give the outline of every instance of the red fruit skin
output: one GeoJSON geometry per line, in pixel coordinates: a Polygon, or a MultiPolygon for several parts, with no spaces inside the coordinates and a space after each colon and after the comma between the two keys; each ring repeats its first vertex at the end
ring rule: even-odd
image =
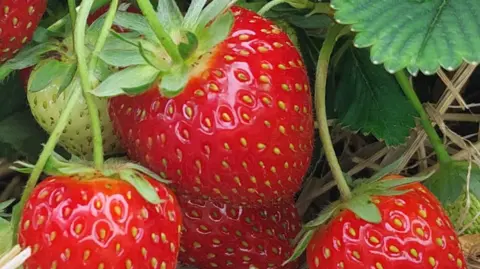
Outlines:
{"type": "Polygon", "coordinates": [[[204,195],[218,201],[228,201],[236,204],[265,205],[291,199],[298,190],[309,165],[313,146],[313,131],[312,102],[307,73],[299,53],[292,44],[287,35],[271,22],[243,8],[232,7],[235,17],[233,28],[229,37],[214,49],[207,63],[202,63],[205,68],[191,79],[181,94],[171,99],[161,96],[157,88],[135,97],[120,96],[110,99],[109,110],[115,129],[130,157],[172,181],[179,193],[194,195],[204,195]]]}
{"type": "Polygon", "coordinates": [[[25,269],[46,268],[77,268],[94,269],[103,268],[107,269],[122,268],[161,268],[176,269],[182,217],[175,195],[162,184],[150,179],[161,199],[166,200],[162,204],[154,205],[147,202],[126,182],[105,178],[83,181],[67,177],[50,177],[37,186],[25,207],[19,229],[19,242],[22,247],[32,246],[32,256],[25,262],[25,269]]]}
{"type": "MultiPolygon", "coordinates": [[[[358,218],[350,211],[344,211],[324,227],[318,230],[310,242],[307,249],[307,259],[309,268],[335,269],[339,268],[360,269],[366,268],[377,269],[424,269],[428,268],[447,269],[458,269],[466,268],[465,260],[456,234],[450,221],[434,195],[418,182],[400,188],[413,190],[403,195],[385,197],[380,196],[373,199],[380,210],[383,221],[379,224],[368,223],[358,218]]],[[[401,178],[400,176],[395,175],[387,177],[389,179],[401,178]]]]}
{"type": "Polygon", "coordinates": [[[264,208],[255,208],[231,205],[199,199],[192,199],[186,196],[178,196],[183,213],[183,227],[181,243],[181,250],[179,258],[180,263],[189,264],[202,269],[226,268],[247,269],[274,269],[278,268],[291,269],[298,269],[298,262],[293,262],[282,268],[281,264],[292,254],[294,248],[290,241],[294,239],[300,230],[301,222],[293,202],[264,208]]]}
{"type": "Polygon", "coordinates": [[[12,58],[26,43],[30,41],[47,7],[47,0],[1,0],[0,4],[0,64],[1,64],[12,58]]]}

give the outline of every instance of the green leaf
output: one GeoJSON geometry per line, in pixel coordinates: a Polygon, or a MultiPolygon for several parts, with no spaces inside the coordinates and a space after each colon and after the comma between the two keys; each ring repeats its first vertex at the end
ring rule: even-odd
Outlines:
{"type": "Polygon", "coordinates": [[[206,7],[202,12],[198,21],[197,25],[195,29],[195,33],[199,32],[206,27],[207,24],[211,22],[215,19],[225,11],[232,5],[237,1],[233,0],[212,0],[206,7]]]}
{"type": "Polygon", "coordinates": [[[300,241],[295,248],[293,254],[281,265],[283,266],[290,262],[291,262],[299,258],[303,253],[309,244],[315,233],[315,231],[313,230],[307,230],[300,241]]]}
{"type": "Polygon", "coordinates": [[[331,6],[336,9],[335,18],[339,23],[352,25],[352,30],[356,32],[355,45],[360,48],[371,47],[371,60],[375,63],[383,63],[389,72],[393,73],[407,67],[411,74],[416,74],[419,70],[426,74],[433,74],[441,67],[450,70],[456,69],[464,60],[470,63],[480,63],[480,25],[478,18],[480,7],[477,0],[450,0],[410,1],[386,0],[331,0],[331,6]]]}
{"type": "Polygon", "coordinates": [[[334,214],[334,213],[338,211],[341,205],[342,204],[337,201],[328,206],[313,220],[304,225],[305,228],[308,229],[319,227],[329,221],[330,219],[334,214]]]}
{"type": "Polygon", "coordinates": [[[184,66],[181,66],[174,69],[169,73],[163,76],[161,81],[160,88],[162,93],[167,97],[171,98],[182,92],[188,81],[189,76],[188,67],[184,66]]]}
{"type": "MultiPolygon", "coordinates": [[[[465,190],[469,164],[464,161],[454,161],[454,162],[443,164],[440,167],[424,184],[439,200],[444,206],[446,206],[456,201],[465,190]]],[[[475,194],[480,199],[480,169],[476,164],[472,164],[470,179],[470,184],[471,192],[475,194]]]]}
{"type": "Polygon", "coordinates": [[[158,204],[162,203],[162,201],[155,190],[155,188],[142,176],[138,172],[131,170],[121,170],[119,173],[121,179],[129,183],[139,192],[141,196],[149,202],[153,204],[158,204]]]}
{"type": "Polygon", "coordinates": [[[38,26],[33,35],[32,40],[38,43],[44,43],[48,40],[49,36],[49,32],[46,28],[39,26],[38,26]]]}
{"type": "Polygon", "coordinates": [[[183,23],[183,28],[189,31],[194,31],[196,23],[197,23],[201,13],[206,4],[207,0],[193,0],[190,5],[184,18],[183,23]]]}
{"type": "Polygon", "coordinates": [[[167,60],[156,57],[155,53],[145,47],[149,47],[153,50],[155,48],[152,48],[151,43],[141,41],[140,43],[139,41],[139,49],[141,57],[143,58],[145,62],[155,68],[159,71],[166,71],[170,69],[171,67],[169,63],[167,60]]]}
{"type": "Polygon", "coordinates": [[[334,92],[330,89],[331,94],[335,94],[335,111],[338,115],[338,119],[341,125],[353,131],[359,131],[366,134],[372,134],[377,138],[384,141],[388,145],[399,145],[404,143],[409,134],[411,129],[415,127],[414,117],[416,114],[414,109],[405,96],[395,78],[380,67],[374,65],[370,62],[367,50],[358,50],[350,47],[344,54],[338,66],[336,67],[337,79],[334,92]]]}
{"type": "Polygon", "coordinates": [[[131,89],[142,86],[148,84],[152,84],[157,78],[159,74],[159,71],[149,65],[140,65],[136,66],[133,66],[120,71],[110,76],[97,87],[92,93],[97,96],[102,97],[110,97],[120,95],[126,93],[121,89],[131,89]]]}
{"type": "Polygon", "coordinates": [[[188,42],[181,42],[178,46],[179,52],[183,59],[188,59],[197,48],[199,43],[197,38],[194,34],[190,32],[186,32],[185,37],[186,35],[187,40],[186,41],[188,42]]]}
{"type": "Polygon", "coordinates": [[[117,12],[114,20],[114,24],[119,26],[123,28],[138,32],[144,35],[151,40],[156,40],[156,36],[155,34],[149,25],[145,17],[139,14],[118,11],[120,12],[117,12]]]}
{"type": "Polygon", "coordinates": [[[12,226],[10,222],[4,219],[0,218],[0,241],[2,242],[0,245],[0,257],[2,256],[10,250],[12,246],[13,231],[12,226]]]}
{"type": "Polygon", "coordinates": [[[209,50],[227,38],[231,31],[232,25],[233,27],[234,17],[231,12],[227,12],[218,18],[207,28],[200,32],[197,32],[197,37],[198,35],[200,45],[199,46],[199,51],[205,51],[209,50]]]}
{"type": "Polygon", "coordinates": [[[171,34],[179,28],[182,24],[183,20],[183,16],[175,1],[176,0],[164,0],[158,1],[157,12],[157,16],[160,22],[163,26],[166,32],[171,34]]]}
{"type": "Polygon", "coordinates": [[[368,222],[377,224],[381,222],[382,220],[381,214],[377,206],[370,200],[370,196],[366,195],[360,195],[354,197],[345,204],[345,207],[355,213],[359,217],[364,220],[368,222]]]}
{"type": "Polygon", "coordinates": [[[67,68],[64,72],[60,72],[58,75],[58,79],[59,83],[58,82],[59,86],[60,84],[58,92],[61,93],[71,84],[75,76],[77,69],[77,64],[69,64],[68,63],[67,68]]]}
{"type": "Polygon", "coordinates": [[[31,74],[29,85],[29,91],[33,92],[37,92],[42,90],[53,83],[61,83],[59,84],[64,85],[68,79],[68,85],[71,81],[73,77],[71,73],[72,69],[76,70],[76,66],[72,67],[72,64],[70,64],[53,59],[48,59],[38,65],[31,74]]]}
{"type": "Polygon", "coordinates": [[[18,70],[26,68],[34,65],[40,61],[42,55],[48,52],[58,50],[58,48],[55,44],[51,43],[43,43],[38,45],[28,45],[21,50],[16,56],[4,64],[4,66],[14,70],[18,70]]]}

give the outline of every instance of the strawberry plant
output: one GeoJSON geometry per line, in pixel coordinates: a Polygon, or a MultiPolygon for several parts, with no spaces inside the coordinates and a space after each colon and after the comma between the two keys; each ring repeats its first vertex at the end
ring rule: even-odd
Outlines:
{"type": "Polygon", "coordinates": [[[266,269],[289,268],[467,268],[470,262],[460,244],[465,236],[480,234],[480,160],[478,126],[480,39],[480,4],[472,0],[445,1],[441,0],[338,0],[320,1],[298,0],[7,0],[0,3],[0,90],[3,102],[0,111],[0,265],[4,268],[115,268],[250,268],[266,269]]]}

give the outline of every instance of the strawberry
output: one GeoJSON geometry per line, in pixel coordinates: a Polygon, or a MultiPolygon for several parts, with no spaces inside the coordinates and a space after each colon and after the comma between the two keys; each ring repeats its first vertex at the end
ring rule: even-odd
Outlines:
{"type": "Polygon", "coordinates": [[[292,263],[285,267],[281,267],[282,262],[291,255],[293,248],[291,243],[301,226],[300,218],[293,202],[262,208],[253,208],[241,206],[236,206],[198,199],[193,199],[187,196],[179,196],[179,202],[183,212],[183,227],[181,243],[180,262],[204,269],[217,268],[227,268],[250,269],[298,268],[298,264],[292,263]]]}
{"type": "MultiPolygon", "coordinates": [[[[237,204],[269,204],[291,199],[299,189],[310,162],[312,151],[313,128],[312,101],[307,73],[300,55],[286,33],[270,21],[248,10],[238,7],[232,7],[232,27],[225,33],[226,38],[209,50],[191,52],[192,56],[185,61],[188,71],[179,93],[172,94],[164,85],[171,81],[179,82],[178,71],[166,72],[156,81],[139,94],[116,96],[109,101],[109,112],[119,137],[130,158],[139,162],[172,181],[180,193],[199,196],[203,195],[218,201],[226,201],[237,204]]],[[[102,96],[102,90],[128,86],[108,84],[117,81],[115,75],[95,91],[102,96]]],[[[124,72],[119,72],[117,78],[122,79],[124,72]]],[[[197,40],[203,41],[200,31],[197,40]]],[[[136,75],[130,80],[135,81],[140,76],[136,75]]],[[[200,42],[198,49],[203,48],[200,42]]]]}
{"type": "Polygon", "coordinates": [[[12,58],[32,37],[47,7],[47,0],[2,0],[0,3],[0,10],[2,11],[0,17],[0,64],[1,64],[12,58]]]}
{"type": "Polygon", "coordinates": [[[100,173],[93,169],[76,170],[80,167],[69,162],[61,164],[60,168],[74,167],[78,174],[58,175],[52,176],[37,185],[25,206],[19,226],[18,241],[23,248],[30,246],[33,254],[25,263],[25,268],[156,268],[175,269],[179,250],[182,214],[173,192],[160,182],[144,173],[143,169],[136,170],[130,169],[136,165],[130,164],[120,165],[116,163],[100,173]]]}
{"type": "MultiPolygon", "coordinates": [[[[53,82],[44,89],[37,92],[27,91],[27,98],[32,113],[37,122],[46,132],[51,133],[54,129],[68,100],[68,97],[71,92],[80,88],[80,82],[77,78],[65,91],[59,94],[60,82],[53,82]]],[[[93,148],[92,133],[90,127],[90,119],[86,102],[83,96],[77,103],[70,116],[70,120],[58,143],[74,155],[88,159],[92,157],[93,148]]],[[[102,136],[104,140],[104,152],[108,155],[119,153],[123,151],[114,132],[110,118],[107,112],[107,100],[100,98],[94,98],[100,113],[100,118],[102,126],[102,136]]]]}
{"type": "MultiPolygon", "coordinates": [[[[448,217],[439,202],[429,190],[419,183],[410,183],[394,189],[398,192],[394,196],[372,195],[371,200],[379,210],[381,220],[376,223],[366,221],[348,208],[335,215],[328,223],[318,229],[308,243],[307,252],[307,259],[310,269],[323,268],[327,269],[340,268],[372,268],[379,269],[383,268],[396,269],[410,268],[414,269],[435,268],[449,269],[458,268],[466,268],[464,257],[456,234],[448,217]]],[[[400,176],[394,175],[386,178],[382,181],[394,180],[402,180],[400,176]]],[[[357,205],[362,202],[356,201],[357,205]]]]}

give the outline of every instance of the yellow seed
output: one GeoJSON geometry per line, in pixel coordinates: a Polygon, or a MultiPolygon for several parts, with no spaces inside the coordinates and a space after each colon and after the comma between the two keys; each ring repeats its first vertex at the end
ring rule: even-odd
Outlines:
{"type": "Polygon", "coordinates": [[[241,144],[245,147],[247,146],[247,140],[246,139],[242,137],[240,140],[241,144]]]}
{"type": "Polygon", "coordinates": [[[418,253],[416,249],[411,249],[410,252],[411,255],[416,258],[418,257],[418,253]]]}
{"type": "Polygon", "coordinates": [[[377,262],[376,264],[376,268],[379,269],[383,269],[383,267],[381,263],[377,262]]]}
{"type": "Polygon", "coordinates": [[[186,107],[186,113],[189,118],[191,118],[193,114],[193,111],[191,107],[186,107]]]}
{"type": "Polygon", "coordinates": [[[394,253],[398,253],[399,251],[399,250],[395,245],[394,247],[393,245],[389,247],[389,250],[394,253]]]}
{"type": "Polygon", "coordinates": [[[265,46],[260,46],[259,48],[258,46],[258,51],[262,53],[264,53],[268,51],[268,48],[264,47],[265,46]]]}
{"type": "Polygon", "coordinates": [[[153,268],[156,268],[158,265],[158,260],[156,258],[152,258],[151,260],[151,264],[153,268]]]}
{"type": "Polygon", "coordinates": [[[282,70],[286,70],[286,66],[282,64],[280,64],[279,63],[278,68],[282,70]]]}
{"type": "Polygon", "coordinates": [[[273,45],[274,47],[279,48],[283,47],[283,45],[282,44],[278,42],[274,42],[273,45]]]}
{"type": "Polygon", "coordinates": [[[457,258],[457,265],[460,269],[463,265],[463,263],[461,259],[459,258],[457,258]]]}
{"type": "Polygon", "coordinates": [[[267,70],[271,69],[270,65],[266,64],[262,64],[261,66],[262,68],[267,70]]]}
{"type": "Polygon", "coordinates": [[[350,235],[355,236],[356,236],[357,233],[356,232],[353,228],[350,228],[349,231],[350,235]]]}
{"type": "Polygon", "coordinates": [[[90,256],[90,250],[85,250],[84,253],[83,257],[84,261],[88,260],[88,259],[90,256]]]}
{"type": "Polygon", "coordinates": [[[331,255],[331,252],[329,248],[325,248],[324,251],[324,256],[327,260],[331,255]]]}
{"type": "Polygon", "coordinates": [[[357,251],[353,251],[352,253],[353,255],[356,259],[360,259],[360,255],[357,251]]]}
{"type": "Polygon", "coordinates": [[[433,257],[429,257],[429,259],[428,259],[431,266],[434,267],[436,265],[436,261],[433,257]]]}
{"type": "Polygon", "coordinates": [[[246,50],[241,50],[240,53],[242,56],[248,56],[250,53],[246,50]]]}
{"type": "Polygon", "coordinates": [[[416,228],[415,232],[416,230],[416,232],[419,236],[423,237],[425,234],[424,230],[421,228],[416,228]]]}
{"type": "Polygon", "coordinates": [[[437,238],[436,241],[437,245],[441,247],[445,246],[444,245],[444,243],[442,239],[441,238],[437,238]]]}
{"type": "Polygon", "coordinates": [[[250,176],[250,181],[255,184],[257,183],[257,181],[256,177],[252,176],[251,178],[250,176]]]}
{"type": "Polygon", "coordinates": [[[203,90],[198,89],[198,90],[195,91],[194,94],[199,97],[206,95],[205,94],[203,90]]]}
{"type": "Polygon", "coordinates": [[[224,56],[224,59],[228,61],[230,61],[234,60],[234,57],[229,55],[225,55],[227,56],[224,56]]]}
{"type": "Polygon", "coordinates": [[[230,122],[232,120],[230,116],[231,115],[229,115],[226,113],[222,113],[222,117],[224,121],[230,122]]]}
{"type": "Polygon", "coordinates": [[[266,182],[265,180],[265,184],[267,187],[271,187],[271,183],[268,179],[266,182]]]}
{"type": "Polygon", "coordinates": [[[418,214],[419,212],[419,214],[422,218],[426,218],[427,217],[427,213],[426,210],[422,209],[420,210],[419,210],[418,214]]]}
{"type": "Polygon", "coordinates": [[[281,153],[280,149],[276,147],[275,147],[273,151],[276,155],[280,155],[281,153]]]}
{"type": "Polygon", "coordinates": [[[267,76],[263,75],[262,74],[259,78],[260,81],[264,83],[269,83],[270,81],[270,80],[267,76]]]}
{"type": "Polygon", "coordinates": [[[239,37],[240,40],[243,41],[250,39],[249,38],[249,36],[245,34],[241,34],[239,37]]]}
{"type": "Polygon", "coordinates": [[[217,85],[213,83],[209,85],[209,88],[210,90],[215,92],[219,91],[219,89],[217,85]]]}
{"type": "Polygon", "coordinates": [[[270,105],[271,104],[271,100],[269,98],[265,97],[264,98],[263,96],[262,101],[265,105],[270,105]]]}
{"type": "Polygon", "coordinates": [[[50,237],[50,241],[53,241],[56,237],[56,232],[52,231],[54,232],[51,232],[50,237]]]}
{"type": "Polygon", "coordinates": [[[403,224],[399,219],[395,219],[394,222],[394,224],[398,227],[402,227],[403,225],[403,224]]]}
{"type": "Polygon", "coordinates": [[[290,91],[290,87],[286,84],[282,84],[282,86],[281,86],[283,90],[288,91],[290,91]]]}
{"type": "Polygon", "coordinates": [[[243,112],[242,117],[244,120],[249,121],[250,120],[250,116],[248,114],[244,113],[243,112]]]}
{"type": "Polygon", "coordinates": [[[249,104],[252,104],[253,102],[252,98],[250,96],[246,95],[245,94],[242,98],[243,101],[249,104]]]}
{"type": "Polygon", "coordinates": [[[258,149],[262,149],[261,150],[266,148],[266,145],[262,143],[258,143],[257,146],[258,149]]]}
{"type": "Polygon", "coordinates": [[[379,243],[379,239],[373,236],[372,235],[369,239],[370,242],[374,244],[378,244],[379,243]]]}
{"type": "Polygon", "coordinates": [[[279,108],[283,110],[287,109],[286,108],[286,104],[282,101],[279,101],[278,104],[279,108]]]}
{"type": "Polygon", "coordinates": [[[138,228],[134,227],[132,227],[131,232],[133,237],[136,237],[138,234],[138,228]]]}
{"type": "Polygon", "coordinates": [[[209,118],[205,118],[205,120],[204,120],[207,127],[210,127],[208,128],[212,127],[212,124],[210,119],[209,118]]]}

